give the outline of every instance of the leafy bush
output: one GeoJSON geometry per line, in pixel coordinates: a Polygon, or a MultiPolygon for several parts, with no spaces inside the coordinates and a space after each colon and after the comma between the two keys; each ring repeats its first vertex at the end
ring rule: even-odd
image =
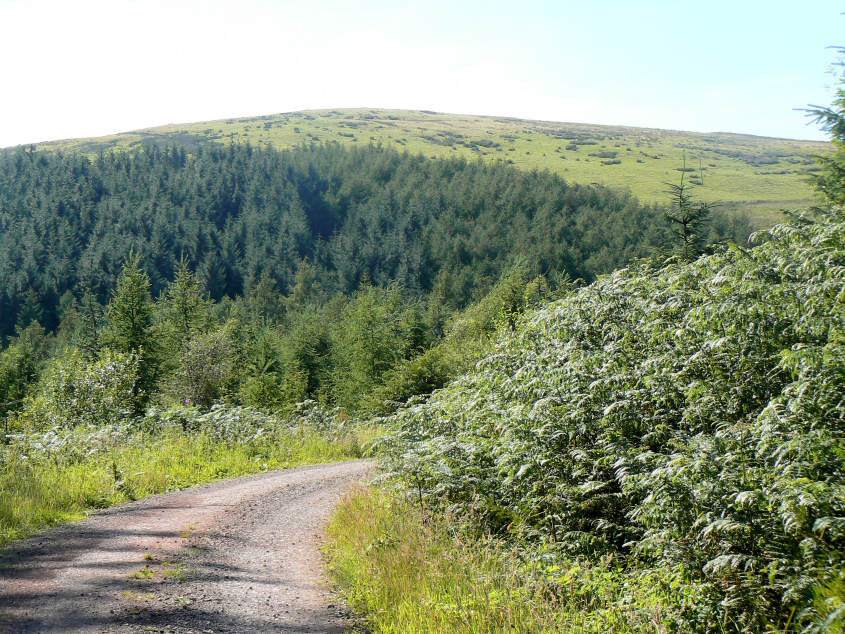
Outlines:
{"type": "Polygon", "coordinates": [[[529,547],[479,533],[471,523],[451,516],[433,516],[420,510],[416,504],[384,490],[360,488],[342,501],[327,529],[329,541],[325,549],[329,570],[353,608],[370,616],[368,631],[375,633],[482,632],[535,633],[544,632],[613,633],[661,633],[677,631],[684,626],[676,616],[700,597],[700,587],[679,584],[679,575],[674,570],[666,574],[631,574],[612,558],[590,563],[582,559],[569,560],[543,546],[529,547]]]}
{"type": "Polygon", "coordinates": [[[132,433],[132,428],[125,423],[93,428],[80,427],[63,429],[52,429],[40,432],[13,434],[8,437],[8,442],[0,453],[0,463],[4,468],[15,462],[35,465],[47,462],[56,465],[74,465],[96,455],[127,443],[132,433]]]}
{"type": "Polygon", "coordinates": [[[254,407],[266,410],[278,410],[286,404],[283,398],[282,384],[277,374],[273,373],[268,373],[249,377],[242,383],[239,393],[240,400],[249,407],[254,407]]]}
{"type": "Polygon", "coordinates": [[[90,509],[104,507],[153,494],[229,477],[234,477],[277,469],[361,456],[360,429],[353,429],[328,412],[306,404],[293,416],[287,418],[269,417],[248,408],[215,408],[204,414],[192,407],[151,410],[144,416],[94,428],[80,426],[11,435],[6,444],[0,444],[0,546],[60,522],[80,518],[90,509]]]}
{"type": "Polygon", "coordinates": [[[187,419],[186,431],[200,432],[218,440],[233,444],[252,441],[266,435],[271,436],[279,424],[278,419],[248,407],[230,407],[216,404],[206,413],[195,413],[187,419]]]}
{"type": "Polygon", "coordinates": [[[195,335],[186,345],[179,360],[179,367],[170,382],[169,391],[177,400],[195,404],[202,407],[207,407],[226,396],[230,392],[235,381],[235,350],[232,342],[226,331],[216,331],[211,333],[195,335]]]}
{"type": "Polygon", "coordinates": [[[105,351],[98,360],[90,362],[77,352],[70,353],[67,357],[55,360],[45,371],[35,395],[26,399],[14,425],[30,429],[67,428],[77,426],[103,426],[129,418],[133,410],[138,376],[138,359],[137,355],[105,351]]]}
{"type": "Polygon", "coordinates": [[[692,629],[798,628],[818,620],[813,597],[842,566],[845,549],[845,303],[845,215],[840,210],[812,221],[806,218],[771,228],[763,244],[750,250],[733,245],[690,263],[671,261],[658,271],[645,264],[616,272],[523,319],[514,333],[504,331],[495,349],[468,374],[433,395],[429,401],[406,408],[388,421],[396,429],[387,442],[388,466],[431,504],[480,515],[489,530],[513,532],[549,542],[572,556],[624,555],[646,570],[683,570],[688,584],[705,584],[705,596],[684,617],[692,629]]]}
{"type": "Polygon", "coordinates": [[[149,408],[143,417],[132,418],[125,409],[123,417],[113,416],[110,423],[97,426],[90,425],[58,426],[42,431],[10,434],[6,445],[0,445],[0,465],[18,461],[33,464],[48,462],[56,464],[71,465],[126,444],[135,436],[146,440],[159,437],[179,435],[201,438],[230,447],[238,445],[271,444],[275,442],[288,442],[295,434],[308,434],[329,441],[337,441],[339,447],[354,444],[349,440],[356,432],[337,409],[329,410],[311,400],[297,405],[288,416],[270,415],[253,408],[216,404],[209,410],[204,412],[193,406],[178,406],[165,409],[149,408]]]}

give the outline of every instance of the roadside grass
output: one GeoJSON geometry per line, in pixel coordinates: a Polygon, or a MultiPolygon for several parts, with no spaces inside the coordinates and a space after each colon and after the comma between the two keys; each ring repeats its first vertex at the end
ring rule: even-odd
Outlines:
{"type": "Polygon", "coordinates": [[[364,615],[373,633],[453,632],[458,633],[505,632],[675,632],[678,626],[674,619],[696,588],[681,584],[679,570],[633,574],[609,559],[596,563],[567,560],[549,550],[529,549],[467,531],[459,520],[427,515],[392,492],[363,486],[353,492],[339,505],[327,529],[329,540],[325,550],[330,574],[352,609],[364,615]]]}
{"type": "Polygon", "coordinates": [[[373,430],[351,431],[337,438],[305,428],[232,445],[203,434],[191,434],[172,428],[154,434],[138,432],[126,442],[105,448],[86,457],[69,459],[59,452],[34,458],[26,453],[7,453],[0,474],[0,546],[33,534],[50,526],[83,518],[88,512],[156,494],[219,480],[279,469],[358,458],[363,455],[362,443],[373,434],[373,430]]]}

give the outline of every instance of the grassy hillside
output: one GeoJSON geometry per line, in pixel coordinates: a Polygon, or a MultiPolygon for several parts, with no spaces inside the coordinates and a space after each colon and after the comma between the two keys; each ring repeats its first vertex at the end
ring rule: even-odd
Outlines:
{"type": "Polygon", "coordinates": [[[598,183],[628,188],[644,202],[665,201],[666,182],[676,182],[685,157],[697,199],[724,202],[728,208],[742,208],[761,221],[773,217],[778,210],[805,206],[815,198],[806,178],[816,167],[813,155],[828,152],[830,144],[721,133],[705,134],[653,129],[552,122],[400,110],[366,109],[341,109],[285,113],[257,117],[172,125],[98,138],[68,140],[42,144],[43,148],[60,148],[92,153],[115,146],[130,147],[153,141],[175,141],[189,145],[232,141],[286,147],[314,141],[336,141],[346,144],[378,143],[435,157],[462,157],[504,161],[525,169],[547,169],[577,183],[598,183]]]}

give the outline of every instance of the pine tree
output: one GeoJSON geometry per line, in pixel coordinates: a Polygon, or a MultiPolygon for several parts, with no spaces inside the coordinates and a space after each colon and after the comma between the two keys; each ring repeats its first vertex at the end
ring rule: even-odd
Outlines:
{"type": "Polygon", "coordinates": [[[338,402],[345,406],[352,406],[360,396],[377,384],[382,375],[400,359],[405,345],[400,319],[401,291],[395,283],[385,289],[374,286],[366,279],[352,301],[345,307],[338,330],[335,334],[333,353],[335,360],[334,386],[338,402]]]}
{"type": "Polygon", "coordinates": [[[158,352],[152,326],[152,301],[150,293],[150,279],[142,269],[138,255],[130,254],[124,265],[107,308],[107,323],[103,335],[103,342],[106,348],[119,352],[136,355],[139,360],[139,379],[134,389],[134,399],[136,408],[140,411],[154,386],[159,367],[158,352]]]}
{"type": "Polygon", "coordinates": [[[285,307],[288,312],[294,312],[301,309],[310,304],[316,303],[322,293],[321,286],[319,280],[319,274],[316,268],[310,263],[308,259],[304,259],[299,264],[296,273],[293,287],[288,296],[284,298],[285,307]]]}
{"type": "Polygon", "coordinates": [[[195,332],[203,327],[208,320],[208,314],[210,302],[207,298],[201,283],[188,267],[186,259],[182,258],[179,262],[174,279],[167,288],[162,304],[166,329],[174,344],[184,346],[191,338],[195,332]]]}
{"type": "Polygon", "coordinates": [[[261,276],[258,283],[251,288],[247,296],[247,300],[250,311],[260,322],[267,324],[279,321],[282,315],[283,301],[276,282],[274,278],[265,270],[261,276]]]}
{"type": "Polygon", "coordinates": [[[16,331],[21,332],[33,323],[37,323],[42,324],[44,315],[38,296],[34,289],[30,286],[24,296],[24,300],[18,314],[16,326],[16,331]]]}
{"type": "MultiPolygon", "coordinates": [[[[828,155],[817,158],[823,170],[814,177],[814,183],[816,187],[825,197],[829,203],[841,206],[845,205],[845,70],[840,72],[840,83],[831,107],[811,106],[805,110],[811,118],[818,124],[823,131],[830,133],[834,152],[828,155]]],[[[841,69],[845,69],[845,48],[840,46],[839,51],[842,58],[836,65],[841,69]]]]}
{"type": "Polygon", "coordinates": [[[104,309],[97,298],[93,288],[87,287],[80,303],[80,327],[71,340],[83,350],[87,357],[94,359],[99,351],[101,334],[100,330],[103,323],[104,309]]]}
{"type": "Polygon", "coordinates": [[[684,160],[681,176],[680,184],[668,184],[669,188],[668,193],[671,199],[671,206],[665,213],[665,218],[669,222],[671,234],[676,237],[679,243],[676,248],[677,254],[685,260],[693,260],[703,253],[706,226],[713,208],[712,204],[693,200],[685,183],[686,161],[684,160]]]}

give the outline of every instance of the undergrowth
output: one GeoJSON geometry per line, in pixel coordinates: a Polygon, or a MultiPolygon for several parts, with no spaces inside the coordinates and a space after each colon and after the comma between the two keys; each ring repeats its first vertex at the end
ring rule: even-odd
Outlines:
{"type": "Polygon", "coordinates": [[[360,457],[370,430],[327,428],[310,413],[285,421],[245,408],[217,408],[204,414],[188,409],[166,412],[151,411],[142,419],[109,426],[60,430],[16,435],[0,451],[0,545],[31,535],[49,526],[82,518],[89,512],[155,494],[218,480],[308,464],[329,462],[360,457]]]}
{"type": "Polygon", "coordinates": [[[845,214],[838,208],[817,217],[804,217],[773,227],[753,249],[729,245],[695,261],[670,260],[658,267],[645,262],[613,273],[524,318],[513,331],[503,331],[491,353],[468,372],[425,400],[415,400],[386,420],[386,467],[431,509],[474,517],[481,530],[535,543],[596,563],[608,556],[623,560],[637,573],[664,579],[667,569],[680,574],[682,591],[698,597],[693,608],[674,612],[686,631],[828,631],[845,620],[841,578],[845,545],[845,214]]]}
{"type": "Polygon", "coordinates": [[[679,571],[668,569],[647,574],[633,574],[610,556],[590,564],[585,559],[567,558],[541,547],[514,543],[479,534],[469,522],[442,515],[430,515],[397,494],[382,489],[362,487],[350,494],[340,505],[328,528],[329,542],[325,550],[331,575],[352,608],[368,616],[370,630],[376,634],[445,632],[456,633],[517,632],[670,632],[679,629],[674,615],[696,601],[699,588],[681,584],[679,571]]]}

